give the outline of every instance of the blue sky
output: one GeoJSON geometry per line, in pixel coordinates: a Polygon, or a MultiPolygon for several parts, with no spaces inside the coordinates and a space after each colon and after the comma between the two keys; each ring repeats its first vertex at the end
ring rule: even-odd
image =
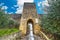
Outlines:
{"type": "Polygon", "coordinates": [[[38,14],[43,14],[45,12],[42,10],[44,7],[45,6],[49,6],[48,3],[48,1],[46,0],[0,0],[0,5],[1,9],[5,11],[5,13],[12,14],[21,14],[23,12],[23,8],[24,2],[35,3],[36,5],[36,9],[38,14]]]}

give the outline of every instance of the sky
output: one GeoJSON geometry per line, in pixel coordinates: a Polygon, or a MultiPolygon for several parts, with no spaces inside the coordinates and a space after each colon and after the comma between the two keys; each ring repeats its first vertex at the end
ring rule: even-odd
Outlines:
{"type": "Polygon", "coordinates": [[[26,2],[31,3],[35,3],[37,12],[39,14],[44,14],[44,11],[42,10],[44,7],[45,6],[49,6],[48,1],[46,0],[0,0],[0,6],[2,10],[5,10],[3,11],[7,14],[22,14],[23,10],[24,3],[26,2]]]}

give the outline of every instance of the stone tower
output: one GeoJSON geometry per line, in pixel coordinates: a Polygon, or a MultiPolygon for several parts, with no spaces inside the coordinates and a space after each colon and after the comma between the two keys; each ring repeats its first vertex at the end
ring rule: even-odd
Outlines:
{"type": "Polygon", "coordinates": [[[36,11],[36,8],[34,3],[24,3],[23,12],[21,18],[19,30],[20,30],[22,34],[27,34],[28,30],[28,26],[26,25],[30,22],[33,23],[33,29],[34,33],[33,31],[34,34],[38,34],[40,30],[40,27],[38,23],[38,15],[36,11]]]}

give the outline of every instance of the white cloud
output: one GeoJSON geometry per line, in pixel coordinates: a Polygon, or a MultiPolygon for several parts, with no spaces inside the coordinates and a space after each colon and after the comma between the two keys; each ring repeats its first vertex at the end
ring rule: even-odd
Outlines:
{"type": "Polygon", "coordinates": [[[13,14],[13,12],[9,12],[11,13],[7,13],[9,14],[13,14]]]}
{"type": "Polygon", "coordinates": [[[21,14],[22,13],[24,2],[24,0],[17,0],[17,5],[15,5],[15,7],[18,6],[17,11],[14,13],[21,14]]]}
{"type": "Polygon", "coordinates": [[[14,9],[16,8],[12,7],[10,8],[14,9]]]}
{"type": "Polygon", "coordinates": [[[39,5],[43,2],[38,2],[38,6],[41,6],[39,5]]]}
{"type": "Polygon", "coordinates": [[[49,6],[48,1],[46,0],[42,2],[42,5],[45,6],[49,6]]]}
{"type": "Polygon", "coordinates": [[[15,5],[15,7],[17,6],[20,7],[16,9],[18,10],[14,13],[21,14],[23,10],[24,1],[25,2],[30,2],[30,3],[34,1],[32,0],[17,0],[17,5],[15,5]]]}
{"type": "Polygon", "coordinates": [[[38,1],[38,5],[39,7],[42,3],[43,8],[45,6],[49,6],[48,1],[46,0],[45,1],[39,2],[38,1]]]}
{"type": "Polygon", "coordinates": [[[14,7],[18,7],[18,5],[14,5],[14,7]]]}
{"type": "Polygon", "coordinates": [[[5,11],[5,14],[7,14],[7,11],[5,11]]]}
{"type": "Polygon", "coordinates": [[[24,0],[24,2],[34,3],[33,2],[34,0],[24,0]]]}
{"type": "Polygon", "coordinates": [[[2,8],[0,9],[5,10],[9,8],[6,6],[2,6],[2,8]]]}
{"type": "Polygon", "coordinates": [[[5,3],[1,3],[0,6],[3,6],[4,4],[5,3]]]}
{"type": "Polygon", "coordinates": [[[16,9],[18,10],[14,13],[21,14],[23,10],[23,7],[20,7],[16,9]]]}
{"type": "Polygon", "coordinates": [[[24,4],[24,0],[17,0],[18,7],[19,6],[24,4]]]}

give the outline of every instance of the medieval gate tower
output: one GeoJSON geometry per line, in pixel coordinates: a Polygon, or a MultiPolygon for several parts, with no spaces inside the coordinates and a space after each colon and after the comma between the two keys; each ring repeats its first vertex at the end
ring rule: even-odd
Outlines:
{"type": "Polygon", "coordinates": [[[22,34],[27,34],[29,29],[27,25],[30,21],[33,25],[33,32],[34,34],[38,34],[40,30],[40,27],[38,21],[39,20],[38,15],[36,11],[36,8],[34,3],[24,3],[23,12],[21,18],[19,30],[20,30],[22,34]]]}

